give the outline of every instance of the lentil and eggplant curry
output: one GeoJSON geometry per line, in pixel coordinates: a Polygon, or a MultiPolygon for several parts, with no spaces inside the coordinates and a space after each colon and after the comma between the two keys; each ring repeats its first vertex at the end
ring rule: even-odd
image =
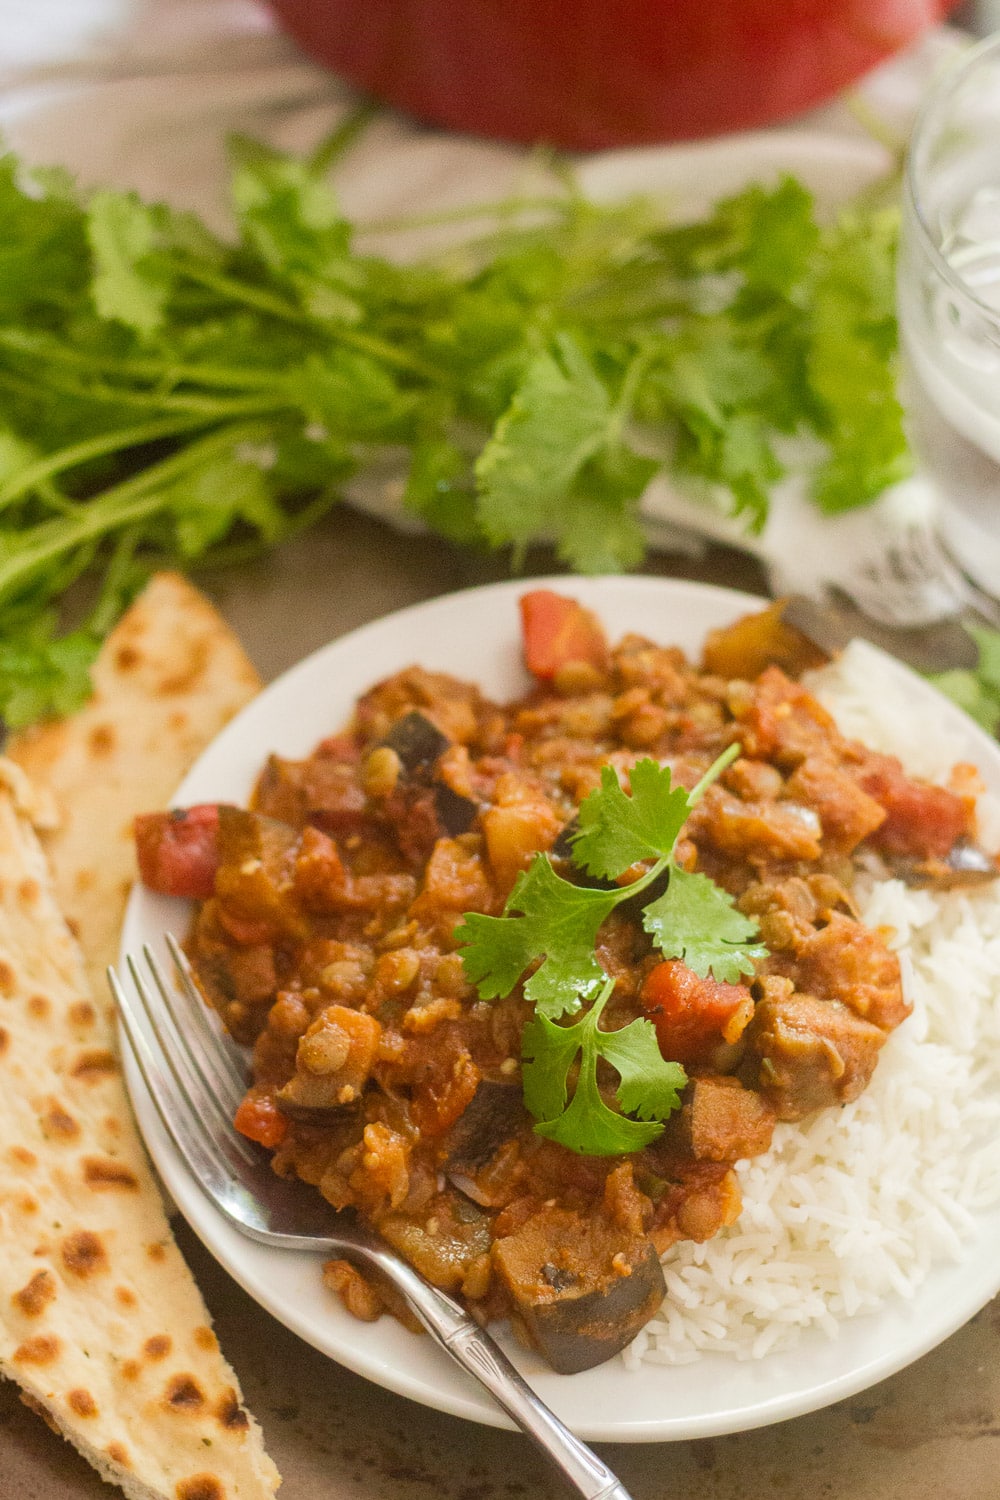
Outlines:
{"type": "MultiPolygon", "coordinates": [[[[470,683],[411,666],[360,698],[351,724],[301,761],[268,760],[248,809],[211,805],[140,818],[136,832],[143,880],[154,889],[200,902],[187,947],[203,991],[234,1037],[252,1049],[252,1081],[236,1116],[239,1129],[272,1153],[275,1172],[311,1183],[336,1209],[353,1209],[434,1283],[459,1294],[483,1321],[504,1318],[560,1372],[587,1369],[619,1351],[655,1311],[665,1293],[660,1257],[678,1239],[708,1240],[741,1212],[736,1162],[767,1150],[774,1126],[853,1099],[865,1089],[887,1036],[909,1013],[889,935],[859,923],[850,893],[858,859],[881,861],[908,881],[939,886],[994,877],[994,864],[975,846],[976,773],[957,766],[947,789],[908,777],[898,761],[846,739],[797,676],[824,659],[824,649],[782,603],[708,636],[701,664],[633,634],[610,648],[597,621],[576,602],[540,589],[522,598],[525,656],[535,684],[522,700],[497,706],[470,683]]],[[[324,1275],[354,1315],[377,1318],[388,1296],[345,1262],[330,1262],[324,1275]]]]}

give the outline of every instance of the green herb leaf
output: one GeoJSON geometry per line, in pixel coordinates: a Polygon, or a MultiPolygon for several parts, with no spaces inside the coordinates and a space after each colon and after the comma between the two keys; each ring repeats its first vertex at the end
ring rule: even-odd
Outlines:
{"type": "Polygon", "coordinates": [[[595,1070],[589,1057],[585,1057],[571,1101],[565,1111],[555,1119],[538,1122],[535,1127],[537,1133],[562,1145],[578,1154],[598,1156],[616,1156],[640,1150],[657,1138],[663,1131],[663,1123],[635,1121],[610,1109],[603,1101],[598,1090],[595,1070]]]}
{"type": "Polygon", "coordinates": [[[155,209],[141,202],[136,194],[101,191],[93,196],[87,209],[87,232],[93,255],[92,293],[97,310],[102,318],[119,321],[143,336],[149,336],[163,324],[172,279],[164,273],[162,261],[156,256],[157,230],[155,209]]]}
{"type": "Polygon", "coordinates": [[[710,974],[721,982],[738,983],[743,975],[754,973],[754,960],[768,956],[766,946],[753,941],[757,936],[756,925],[736,909],[731,896],[704,874],[689,872],[673,865],[667,892],[644,909],[643,926],[666,958],[679,958],[702,979],[710,974]]]}
{"type": "Polygon", "coordinates": [[[0,641],[0,717],[9,729],[23,728],[41,719],[66,716],[81,707],[92,691],[90,672],[100,642],[83,629],[58,637],[54,634],[54,618],[46,616],[27,628],[16,625],[4,629],[0,641]]]}
{"type": "Polygon", "coordinates": [[[599,1018],[614,986],[609,979],[591,1010],[573,1025],[561,1026],[539,1015],[525,1028],[523,1039],[525,1104],[538,1121],[536,1132],[578,1153],[596,1156],[626,1154],[640,1149],[662,1134],[662,1121],[679,1106],[679,1090],[687,1083],[686,1074],[678,1064],[665,1061],[659,1052],[652,1023],[640,1019],[619,1030],[606,1032],[599,1029],[599,1018]],[[616,1095],[624,1114],[611,1109],[601,1097],[597,1078],[597,1061],[603,1056],[621,1075],[616,1095]],[[580,1064],[572,1097],[567,1105],[568,1075],[579,1053],[580,1064]],[[627,1119],[628,1113],[639,1113],[640,1120],[627,1119]]]}
{"type": "Polygon", "coordinates": [[[572,487],[582,467],[607,442],[612,418],[612,399],[575,340],[566,334],[560,339],[556,352],[543,352],[534,359],[476,464],[480,519],[487,536],[495,544],[507,542],[522,546],[556,521],[558,507],[572,487]]]}
{"type": "Polygon", "coordinates": [[[638,1018],[622,1028],[608,1032],[597,1031],[598,1045],[601,1055],[618,1070],[621,1081],[616,1095],[624,1112],[637,1115],[642,1120],[664,1120],[680,1105],[679,1092],[687,1082],[686,1073],[678,1063],[664,1060],[659,1048],[655,1028],[648,1019],[638,1018]]]}
{"type": "Polygon", "coordinates": [[[629,773],[631,796],[624,792],[613,767],[602,766],[601,785],[582,802],[578,813],[579,831],[572,840],[573,862],[592,875],[616,879],[633,865],[649,858],[661,859],[670,855],[690,808],[689,794],[685,788],[673,786],[669,767],[662,767],[654,760],[647,758],[636,763],[629,773]]]}
{"type": "Polygon", "coordinates": [[[484,999],[508,996],[526,969],[540,959],[544,961],[524,986],[525,997],[544,1015],[554,1017],[579,1010],[582,999],[592,998],[607,978],[593,952],[598,929],[619,899],[619,893],[578,888],[557,875],[546,855],[538,853],[527,871],[519,876],[505,907],[504,917],[497,918],[469,912],[455,933],[466,974],[484,999]]]}

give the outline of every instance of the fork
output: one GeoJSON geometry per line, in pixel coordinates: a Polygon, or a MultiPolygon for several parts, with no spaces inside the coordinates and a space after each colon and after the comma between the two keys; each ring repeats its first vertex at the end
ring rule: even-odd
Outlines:
{"type": "Polygon", "coordinates": [[[179,986],[171,986],[148,944],[143,949],[148,978],[133,955],[125,955],[130,986],[111,968],[106,971],[122,1024],[142,1078],[170,1139],[200,1188],[231,1224],[254,1240],[279,1248],[337,1255],[375,1271],[393,1284],[437,1343],[488,1390],[498,1404],[555,1465],[575,1493],[590,1500],[631,1500],[626,1490],[610,1469],[556,1417],[531,1389],[501,1349],[455,1300],[434,1286],[374,1235],[300,1182],[277,1177],[262,1151],[237,1132],[231,1120],[245,1091],[245,1066],[240,1050],[213,1019],[196,986],[190,964],[172,934],[164,936],[179,986]]]}
{"type": "Polygon", "coordinates": [[[996,629],[1000,626],[1000,602],[977,587],[952,558],[933,523],[914,519],[889,538],[881,554],[859,566],[849,581],[840,585],[864,614],[881,624],[898,628],[919,627],[971,612],[996,629]]]}

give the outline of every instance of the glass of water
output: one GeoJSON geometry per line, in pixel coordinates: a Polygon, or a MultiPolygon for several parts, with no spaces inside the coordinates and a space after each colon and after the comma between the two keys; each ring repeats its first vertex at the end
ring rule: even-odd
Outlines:
{"type": "Polygon", "coordinates": [[[914,451],[938,492],[940,538],[964,571],[987,592],[1000,596],[1000,36],[999,32],[964,53],[940,81],[917,119],[908,155],[900,252],[898,305],[903,356],[902,394],[914,451]]]}

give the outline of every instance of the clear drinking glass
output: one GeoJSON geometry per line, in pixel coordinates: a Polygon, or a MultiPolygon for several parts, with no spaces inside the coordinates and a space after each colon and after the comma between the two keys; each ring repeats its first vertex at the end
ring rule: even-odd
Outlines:
{"type": "Polygon", "coordinates": [[[917,120],[908,153],[899,270],[899,315],[903,357],[902,394],[912,443],[921,466],[937,486],[940,504],[939,528],[942,541],[966,573],[992,595],[1000,595],[1000,37],[998,33],[968,50],[939,82],[917,120]]]}

